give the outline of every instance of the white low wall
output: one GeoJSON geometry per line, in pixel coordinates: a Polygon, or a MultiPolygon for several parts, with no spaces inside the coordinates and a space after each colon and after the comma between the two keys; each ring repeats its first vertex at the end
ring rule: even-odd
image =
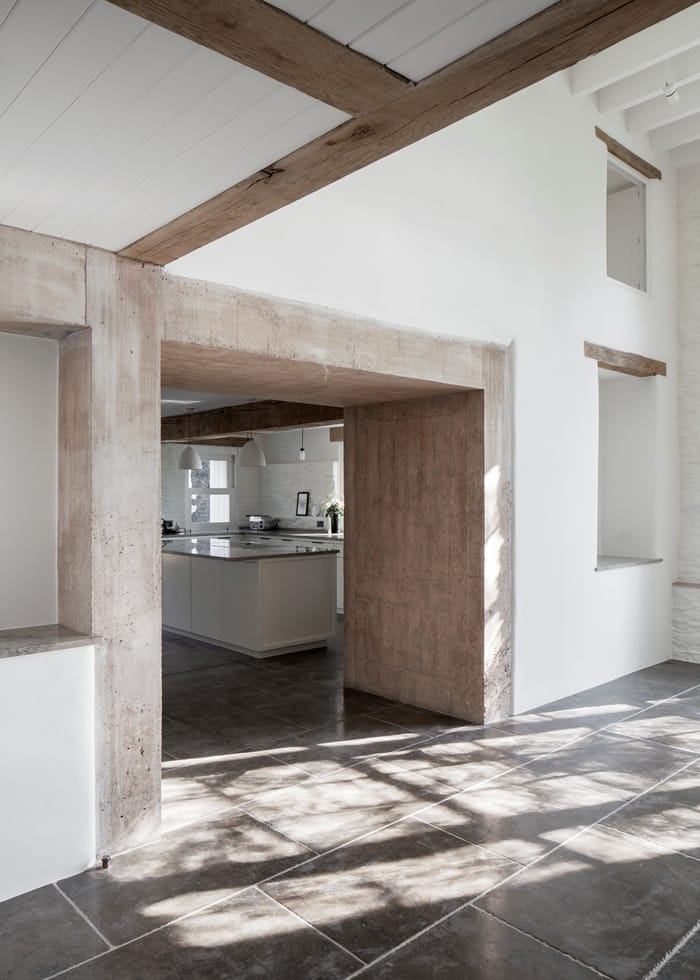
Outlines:
{"type": "Polygon", "coordinates": [[[81,647],[0,659],[0,781],[2,805],[0,809],[0,901],[78,872],[94,863],[96,845],[95,822],[94,681],[95,647],[81,647]]]}

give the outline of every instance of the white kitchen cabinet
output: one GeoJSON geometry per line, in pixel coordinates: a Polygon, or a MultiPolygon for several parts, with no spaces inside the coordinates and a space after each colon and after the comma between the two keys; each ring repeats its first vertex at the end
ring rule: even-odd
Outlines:
{"type": "Polygon", "coordinates": [[[222,562],[205,558],[191,558],[192,616],[190,629],[193,633],[217,639],[222,639],[222,562]]]}
{"type": "Polygon", "coordinates": [[[173,554],[162,554],[162,598],[163,620],[164,626],[188,632],[192,632],[191,597],[191,559],[185,556],[173,554]]]}
{"type": "Polygon", "coordinates": [[[320,538],[311,540],[311,544],[323,547],[328,547],[330,541],[333,548],[337,548],[338,552],[336,562],[336,573],[337,611],[340,615],[344,613],[344,545],[342,541],[326,538],[320,538]]]}
{"type": "Polygon", "coordinates": [[[222,565],[222,641],[236,648],[254,649],[259,646],[261,629],[258,580],[259,572],[259,561],[216,562],[222,565]]]}

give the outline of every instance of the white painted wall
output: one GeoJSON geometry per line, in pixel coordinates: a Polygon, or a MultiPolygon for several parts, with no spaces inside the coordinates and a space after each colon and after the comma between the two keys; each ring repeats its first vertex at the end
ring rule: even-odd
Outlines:
{"type": "Polygon", "coordinates": [[[514,685],[516,710],[524,710],[670,656],[671,586],[675,563],[677,518],[677,367],[675,325],[676,184],[668,159],[653,152],[645,138],[630,139],[617,118],[606,117],[603,128],[661,167],[665,179],[648,184],[649,292],[645,295],[607,278],[605,250],[606,149],[593,133],[599,118],[592,98],[572,98],[567,77],[559,74],[173,264],[171,271],[343,309],[434,332],[513,344],[514,402],[514,685]],[[596,363],[583,357],[584,339],[668,361],[668,379],[659,385],[656,526],[658,565],[596,574],[597,530],[598,383],[596,363]]]}
{"type": "Polygon", "coordinates": [[[57,619],[57,422],[58,344],[53,340],[0,333],[0,442],[4,462],[0,468],[0,509],[3,539],[0,564],[0,629],[55,623],[57,619]]]}
{"type": "Polygon", "coordinates": [[[637,378],[619,374],[615,379],[601,377],[599,392],[599,491],[598,502],[599,536],[598,552],[603,555],[648,558],[655,557],[656,543],[656,507],[657,437],[656,417],[657,396],[666,383],[664,378],[637,378]]]}
{"type": "Polygon", "coordinates": [[[0,659],[0,782],[2,801],[0,808],[0,901],[81,871],[93,863],[95,857],[94,646],[0,659]]]}

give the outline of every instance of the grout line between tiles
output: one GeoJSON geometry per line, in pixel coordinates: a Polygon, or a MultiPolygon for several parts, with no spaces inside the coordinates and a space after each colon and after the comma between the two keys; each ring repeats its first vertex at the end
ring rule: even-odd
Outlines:
{"type": "MultiPolygon", "coordinates": [[[[604,826],[606,832],[613,833],[632,841],[651,847],[667,855],[676,855],[686,859],[700,863],[700,857],[697,857],[664,844],[660,844],[650,838],[645,838],[613,826],[604,826]]],[[[674,777],[667,777],[670,779],[674,777]]]]}
{"type": "Polygon", "coordinates": [[[700,919],[679,941],[672,949],[668,951],[662,959],[650,972],[646,974],[643,980],[652,980],[659,975],[660,971],[675,957],[700,930],[700,919]]]}
{"type": "Polygon", "coordinates": [[[605,980],[615,980],[609,975],[599,970],[595,967],[558,948],[530,933],[508,922],[490,911],[475,906],[474,911],[487,916],[491,918],[519,934],[552,951],[566,958],[577,965],[585,968],[605,980]]]}
{"type": "Polygon", "coordinates": [[[257,884],[252,888],[261,895],[292,916],[305,926],[309,928],[324,939],[328,941],[362,965],[366,965],[366,961],[353,953],[337,941],[301,916],[292,909],[262,890],[257,884]]]}
{"type": "MultiPolygon", "coordinates": [[[[477,896],[448,913],[440,919],[405,940],[392,950],[388,951],[369,963],[368,968],[384,960],[390,955],[412,942],[436,926],[469,907],[477,907],[476,904],[492,892],[504,886],[526,871],[568,845],[574,840],[592,829],[631,803],[650,792],[679,772],[683,771],[694,764],[691,760],[686,766],[674,773],[665,777],[630,799],[621,804],[603,817],[580,829],[546,853],[538,856],[526,865],[519,867],[510,875],[486,889],[477,896]]],[[[350,980],[361,975],[361,971],[357,971],[344,979],[350,980]]]]}
{"type": "Polygon", "coordinates": [[[114,946],[91,920],[87,915],[63,890],[56,882],[53,886],[68,903],[92,929],[102,941],[106,944],[107,948],[106,952],[115,948],[114,946]]]}

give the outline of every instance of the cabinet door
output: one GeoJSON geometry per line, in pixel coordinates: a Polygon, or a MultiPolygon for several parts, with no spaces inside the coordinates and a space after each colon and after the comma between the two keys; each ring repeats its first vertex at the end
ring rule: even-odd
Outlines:
{"type": "Polygon", "coordinates": [[[192,570],[192,621],[191,632],[214,639],[221,639],[222,623],[222,611],[221,594],[222,582],[221,569],[223,562],[214,558],[191,558],[192,570]]]}
{"type": "Polygon", "coordinates": [[[260,563],[254,560],[222,561],[222,640],[233,645],[255,650],[261,650],[261,616],[258,572],[260,563]]]}
{"type": "Polygon", "coordinates": [[[185,556],[170,554],[162,554],[162,594],[163,624],[172,628],[191,632],[191,559],[185,556]]]}

